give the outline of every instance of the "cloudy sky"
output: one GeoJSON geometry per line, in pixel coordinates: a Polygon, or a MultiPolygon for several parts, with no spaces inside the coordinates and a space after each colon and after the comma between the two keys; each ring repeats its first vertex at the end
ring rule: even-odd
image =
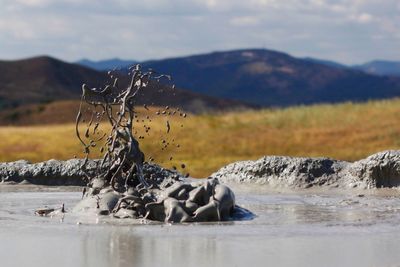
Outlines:
{"type": "Polygon", "coordinates": [[[0,0],[0,59],[15,59],[45,54],[69,61],[74,61],[85,57],[96,60],[115,57],[140,60],[153,59],[241,48],[267,48],[286,52],[299,57],[307,56],[338,61],[343,63],[354,64],[374,59],[400,60],[400,0],[394,0],[153,0],[0,0]]]}

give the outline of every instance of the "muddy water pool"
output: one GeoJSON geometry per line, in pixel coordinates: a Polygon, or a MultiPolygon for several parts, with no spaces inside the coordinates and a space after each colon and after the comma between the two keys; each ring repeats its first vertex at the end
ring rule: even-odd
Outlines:
{"type": "Polygon", "coordinates": [[[63,202],[67,210],[72,208],[80,199],[81,195],[78,188],[41,188],[29,186],[0,186],[0,267],[15,266],[99,266],[267,266],[400,266],[400,249],[398,245],[400,238],[400,192],[395,190],[358,192],[305,191],[297,192],[281,192],[241,186],[234,187],[238,204],[251,211],[256,215],[252,220],[222,223],[190,224],[170,224],[150,223],[140,220],[116,220],[105,217],[95,217],[67,214],[63,217],[57,216],[52,218],[35,216],[33,211],[41,206],[60,207],[63,202]]]}

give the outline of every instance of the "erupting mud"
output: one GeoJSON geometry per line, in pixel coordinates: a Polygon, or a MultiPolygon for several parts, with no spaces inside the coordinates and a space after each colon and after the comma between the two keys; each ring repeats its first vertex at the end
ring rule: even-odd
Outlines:
{"type": "MultiPolygon", "coordinates": [[[[99,215],[109,215],[118,218],[145,218],[151,220],[171,222],[191,222],[224,221],[233,219],[235,208],[235,197],[233,193],[227,186],[219,184],[218,179],[207,179],[206,181],[189,183],[177,172],[169,172],[173,175],[162,175],[166,172],[143,172],[145,157],[135,136],[135,128],[134,123],[138,122],[135,110],[135,102],[139,93],[149,86],[156,86],[161,79],[171,79],[165,75],[156,75],[153,71],[143,72],[138,64],[131,68],[129,85],[125,88],[120,87],[118,78],[109,72],[110,82],[100,89],[90,88],[84,84],[80,108],[76,121],[76,135],[84,147],[85,159],[81,167],[82,171],[88,182],[83,192],[82,201],[74,208],[74,212],[93,212],[99,215]],[[94,172],[89,172],[87,167],[91,150],[100,148],[104,155],[94,172]],[[99,126],[103,122],[108,122],[111,127],[110,133],[102,133],[99,126]],[[90,112],[90,119],[87,123],[83,118],[83,112],[90,112]],[[84,125],[83,135],[81,129],[84,125]]],[[[170,124],[167,120],[167,134],[170,130],[170,124]]]]}

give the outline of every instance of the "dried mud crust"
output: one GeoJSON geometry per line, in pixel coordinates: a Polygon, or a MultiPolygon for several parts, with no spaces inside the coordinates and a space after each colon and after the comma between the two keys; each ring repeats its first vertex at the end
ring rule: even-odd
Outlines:
{"type": "MultiPolygon", "coordinates": [[[[365,188],[398,187],[400,183],[400,150],[391,150],[378,153],[353,163],[326,158],[304,158],[273,156],[267,156],[255,161],[242,161],[229,164],[210,176],[217,178],[222,183],[255,183],[270,186],[301,188],[316,186],[338,187],[345,188],[365,188]]],[[[27,182],[40,185],[69,185],[84,186],[88,183],[80,167],[83,162],[80,158],[65,161],[51,160],[39,163],[33,163],[23,160],[6,163],[0,163],[0,180],[4,183],[16,183],[27,182]]],[[[181,177],[179,173],[161,167],[155,164],[144,163],[143,170],[145,178],[154,177],[161,179],[168,177],[181,177]]],[[[99,166],[99,161],[93,160],[87,163],[87,172],[94,174],[99,166]]]]}
{"type": "MultiPolygon", "coordinates": [[[[66,161],[54,160],[50,160],[38,163],[31,163],[25,160],[21,160],[13,162],[4,163],[0,163],[0,181],[3,183],[28,183],[40,185],[57,186],[86,186],[88,181],[81,167],[85,160],[81,159],[71,159],[66,161]]],[[[145,178],[159,179],[163,179],[167,177],[176,177],[181,176],[177,172],[163,168],[155,164],[143,163],[143,174],[145,178]]],[[[85,172],[94,176],[98,173],[108,168],[107,163],[101,167],[101,160],[89,160],[86,164],[86,168],[85,172]]]]}
{"type": "MultiPolygon", "coordinates": [[[[301,188],[316,186],[338,187],[345,188],[365,188],[398,187],[400,183],[400,150],[391,150],[378,153],[353,163],[326,158],[304,158],[273,156],[267,156],[255,161],[242,161],[229,164],[210,176],[217,178],[222,183],[255,183],[270,186],[301,188]]],[[[88,184],[80,167],[83,162],[80,158],[65,161],[51,160],[39,163],[33,163],[23,160],[6,163],[0,163],[0,178],[3,183],[16,183],[27,182],[40,185],[69,185],[84,186],[88,184]]],[[[179,173],[161,167],[155,164],[144,163],[143,170],[145,178],[154,177],[161,180],[170,177],[181,177],[179,173]]],[[[87,172],[94,174],[99,166],[99,161],[93,160],[87,163],[87,172]]]]}
{"type": "Polygon", "coordinates": [[[349,188],[369,189],[387,187],[396,187],[400,186],[400,150],[390,150],[374,154],[366,158],[353,163],[326,158],[305,158],[295,157],[267,156],[255,161],[242,161],[229,164],[210,176],[218,178],[223,183],[249,183],[262,184],[266,186],[277,187],[302,188],[306,188],[318,186],[328,187],[349,188]]]}

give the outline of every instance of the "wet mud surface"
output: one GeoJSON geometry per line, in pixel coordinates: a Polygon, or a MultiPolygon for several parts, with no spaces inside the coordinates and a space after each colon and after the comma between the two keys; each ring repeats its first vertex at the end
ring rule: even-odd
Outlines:
{"type": "Polygon", "coordinates": [[[237,203],[242,207],[250,210],[257,216],[252,219],[230,222],[175,224],[169,224],[137,219],[114,219],[108,216],[88,216],[68,213],[81,199],[81,191],[76,187],[70,187],[0,186],[0,250],[1,266],[195,266],[268,266],[300,266],[399,266],[398,241],[400,237],[400,191],[393,189],[384,189],[356,191],[308,190],[289,191],[265,190],[257,186],[243,186],[234,186],[237,203]],[[50,217],[35,216],[34,211],[38,207],[47,205],[56,209],[60,207],[64,202],[67,214],[50,217]]]}

